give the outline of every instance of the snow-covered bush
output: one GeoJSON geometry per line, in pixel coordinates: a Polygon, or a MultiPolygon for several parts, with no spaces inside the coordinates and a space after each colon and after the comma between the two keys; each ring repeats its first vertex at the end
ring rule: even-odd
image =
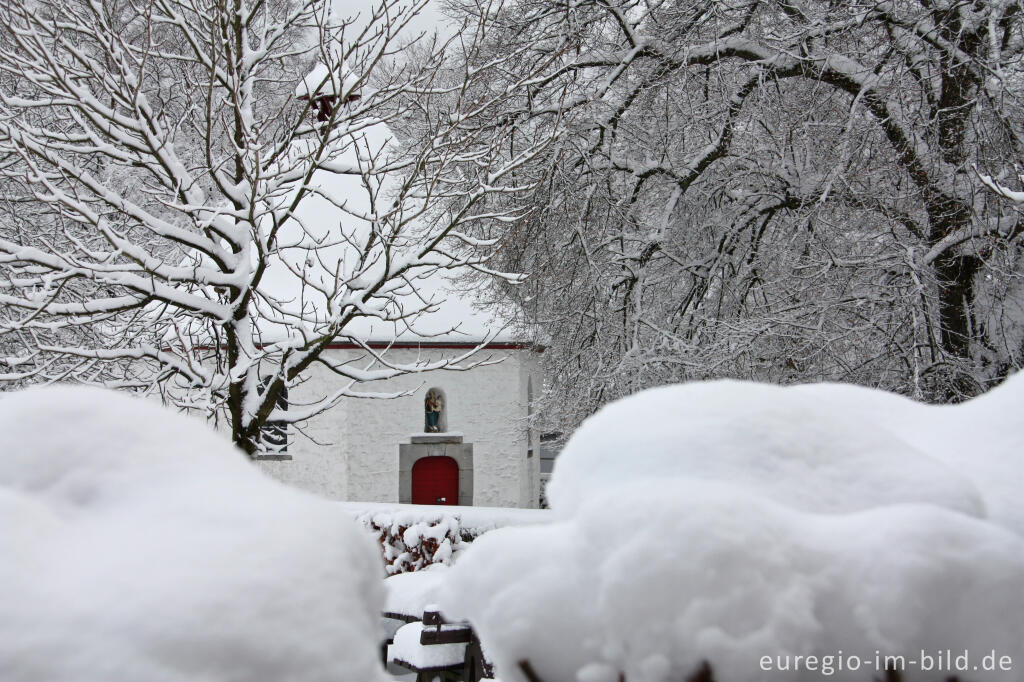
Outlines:
{"type": "Polygon", "coordinates": [[[471,541],[495,528],[546,523],[552,516],[547,510],[477,507],[464,507],[357,502],[341,502],[339,506],[351,515],[377,539],[388,575],[395,575],[434,565],[450,565],[471,541]]]}
{"type": "Polygon", "coordinates": [[[154,403],[99,389],[51,388],[3,395],[0,401],[0,678],[6,682],[175,682],[271,680],[339,680],[370,682],[386,680],[380,665],[378,629],[383,599],[379,560],[369,538],[331,503],[287,487],[261,474],[232,444],[200,422],[165,410],[154,403]]]}
{"type": "Polygon", "coordinates": [[[921,653],[968,652],[973,666],[961,680],[1019,682],[1024,661],[1024,542],[1019,505],[1009,492],[1024,485],[1024,375],[986,396],[956,407],[924,407],[881,392],[831,385],[779,388],[732,382],[678,386],[646,392],[612,405],[589,420],[571,440],[556,465],[550,489],[555,523],[535,527],[499,529],[476,540],[449,573],[438,598],[448,618],[469,618],[506,682],[525,681],[521,660],[546,682],[669,682],[687,679],[707,660],[717,682],[820,681],[827,659],[833,680],[880,680],[886,656],[904,656],[903,681],[947,680],[957,671],[920,669],[921,653]],[[1013,662],[1009,669],[981,670],[982,657],[992,652],[1013,662]],[[815,665],[794,666],[794,656],[815,657],[815,665]]]}
{"type": "Polygon", "coordinates": [[[367,527],[376,538],[381,548],[387,574],[392,575],[419,570],[434,564],[449,565],[465,547],[458,519],[450,515],[424,514],[413,511],[370,512],[360,515],[358,520],[367,527]]]}

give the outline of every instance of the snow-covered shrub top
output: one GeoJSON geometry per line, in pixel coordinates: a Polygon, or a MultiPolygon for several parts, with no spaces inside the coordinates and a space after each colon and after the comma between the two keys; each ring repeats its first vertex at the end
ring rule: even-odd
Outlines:
{"type": "Polygon", "coordinates": [[[379,561],[370,539],[330,503],[284,486],[262,475],[232,445],[201,422],[162,409],[153,403],[98,389],[53,388],[8,394],[0,398],[0,664],[0,678],[7,682],[137,682],[182,682],[246,680],[383,680],[376,632],[383,603],[379,561]]]}
{"type": "Polygon", "coordinates": [[[499,527],[543,523],[550,520],[551,514],[548,510],[402,504],[363,502],[343,502],[338,505],[370,531],[379,543],[388,575],[396,575],[434,565],[450,565],[468,543],[484,533],[499,527]]]}
{"type": "MultiPolygon", "coordinates": [[[[526,659],[544,682],[637,682],[684,680],[706,659],[720,682],[810,681],[823,679],[820,657],[833,656],[830,679],[867,681],[884,676],[872,666],[876,652],[918,660],[922,651],[970,652],[974,665],[991,652],[1011,658],[1013,668],[964,674],[963,680],[1019,682],[1024,661],[1024,544],[1018,511],[1008,491],[1024,487],[1023,447],[1024,377],[1017,377],[987,396],[958,407],[926,407],[872,390],[826,385],[783,389],[732,382],[679,386],[645,392],[608,407],[586,423],[559,458],[551,484],[554,524],[496,530],[476,540],[450,571],[438,598],[447,618],[469,618],[506,682],[525,681],[517,662],[526,659]],[[818,656],[817,668],[779,672],[779,656],[818,656]],[[860,670],[836,669],[836,655],[863,659],[860,670]],[[763,657],[770,657],[774,670],[763,669],[763,657]]],[[[905,682],[948,679],[948,671],[923,671],[911,664],[902,671],[905,682]]]]}
{"type": "Polygon", "coordinates": [[[434,564],[448,565],[464,547],[458,520],[448,515],[421,514],[414,511],[401,512],[371,512],[360,515],[357,520],[368,528],[376,538],[381,548],[387,574],[392,575],[415,571],[434,564]]]}

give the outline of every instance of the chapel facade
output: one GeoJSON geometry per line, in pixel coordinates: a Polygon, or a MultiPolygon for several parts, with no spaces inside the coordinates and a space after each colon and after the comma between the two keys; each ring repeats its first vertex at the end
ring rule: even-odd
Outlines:
{"type": "MultiPolygon", "coordinates": [[[[360,391],[408,394],[392,399],[345,398],[338,406],[312,419],[302,427],[303,434],[289,433],[287,451],[259,459],[259,465],[268,473],[285,482],[329,498],[348,501],[537,508],[540,490],[540,437],[530,422],[534,399],[541,387],[540,354],[534,345],[507,340],[491,343],[477,357],[488,362],[463,371],[435,371],[423,374],[410,374],[360,385],[360,391]]],[[[437,360],[467,352],[476,342],[428,342],[393,343],[386,354],[393,362],[408,363],[437,360]]],[[[326,371],[310,375],[290,389],[289,400],[296,404],[328,393],[338,377],[326,371]]],[[[336,361],[364,355],[360,349],[337,346],[327,350],[336,361]]]]}

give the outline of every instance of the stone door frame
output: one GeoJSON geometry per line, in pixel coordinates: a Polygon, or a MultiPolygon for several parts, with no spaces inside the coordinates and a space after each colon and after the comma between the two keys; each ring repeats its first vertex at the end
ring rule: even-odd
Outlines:
{"type": "Polygon", "coordinates": [[[473,443],[463,443],[462,435],[440,434],[431,434],[415,435],[410,438],[410,443],[399,443],[399,503],[412,504],[412,467],[418,460],[430,457],[444,456],[452,458],[459,467],[459,493],[458,506],[473,506],[473,443]]]}

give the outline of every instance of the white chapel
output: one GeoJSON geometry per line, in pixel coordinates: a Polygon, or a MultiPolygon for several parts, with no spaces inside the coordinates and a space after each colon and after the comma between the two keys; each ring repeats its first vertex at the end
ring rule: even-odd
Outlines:
{"type": "MultiPolygon", "coordinates": [[[[426,504],[525,507],[538,507],[540,470],[540,438],[530,424],[533,400],[542,387],[538,347],[474,304],[473,296],[439,273],[419,280],[410,295],[431,305],[409,325],[377,324],[362,319],[353,331],[359,344],[341,338],[324,352],[334,364],[350,360],[364,366],[371,355],[360,343],[401,365],[420,365],[458,357],[486,342],[486,347],[460,365],[469,369],[419,372],[359,384],[359,392],[396,396],[385,399],[345,397],[333,408],[287,430],[287,445],[278,453],[259,456],[259,466],[282,481],[336,500],[426,504]]],[[[300,208],[300,221],[308,233],[310,225],[352,224],[365,188],[358,179],[324,178],[321,195],[333,195],[331,202],[315,195],[300,208]],[[338,205],[348,208],[339,218],[338,205]]],[[[336,390],[345,379],[315,363],[289,391],[287,402],[296,409],[336,390]]],[[[320,66],[296,89],[296,95],[318,103],[331,76],[320,66]]],[[[390,134],[382,124],[363,129],[355,149],[380,149],[389,143],[390,134]]],[[[301,261],[268,273],[267,280],[284,289],[294,285],[288,277],[302,265],[301,261]]]]}

